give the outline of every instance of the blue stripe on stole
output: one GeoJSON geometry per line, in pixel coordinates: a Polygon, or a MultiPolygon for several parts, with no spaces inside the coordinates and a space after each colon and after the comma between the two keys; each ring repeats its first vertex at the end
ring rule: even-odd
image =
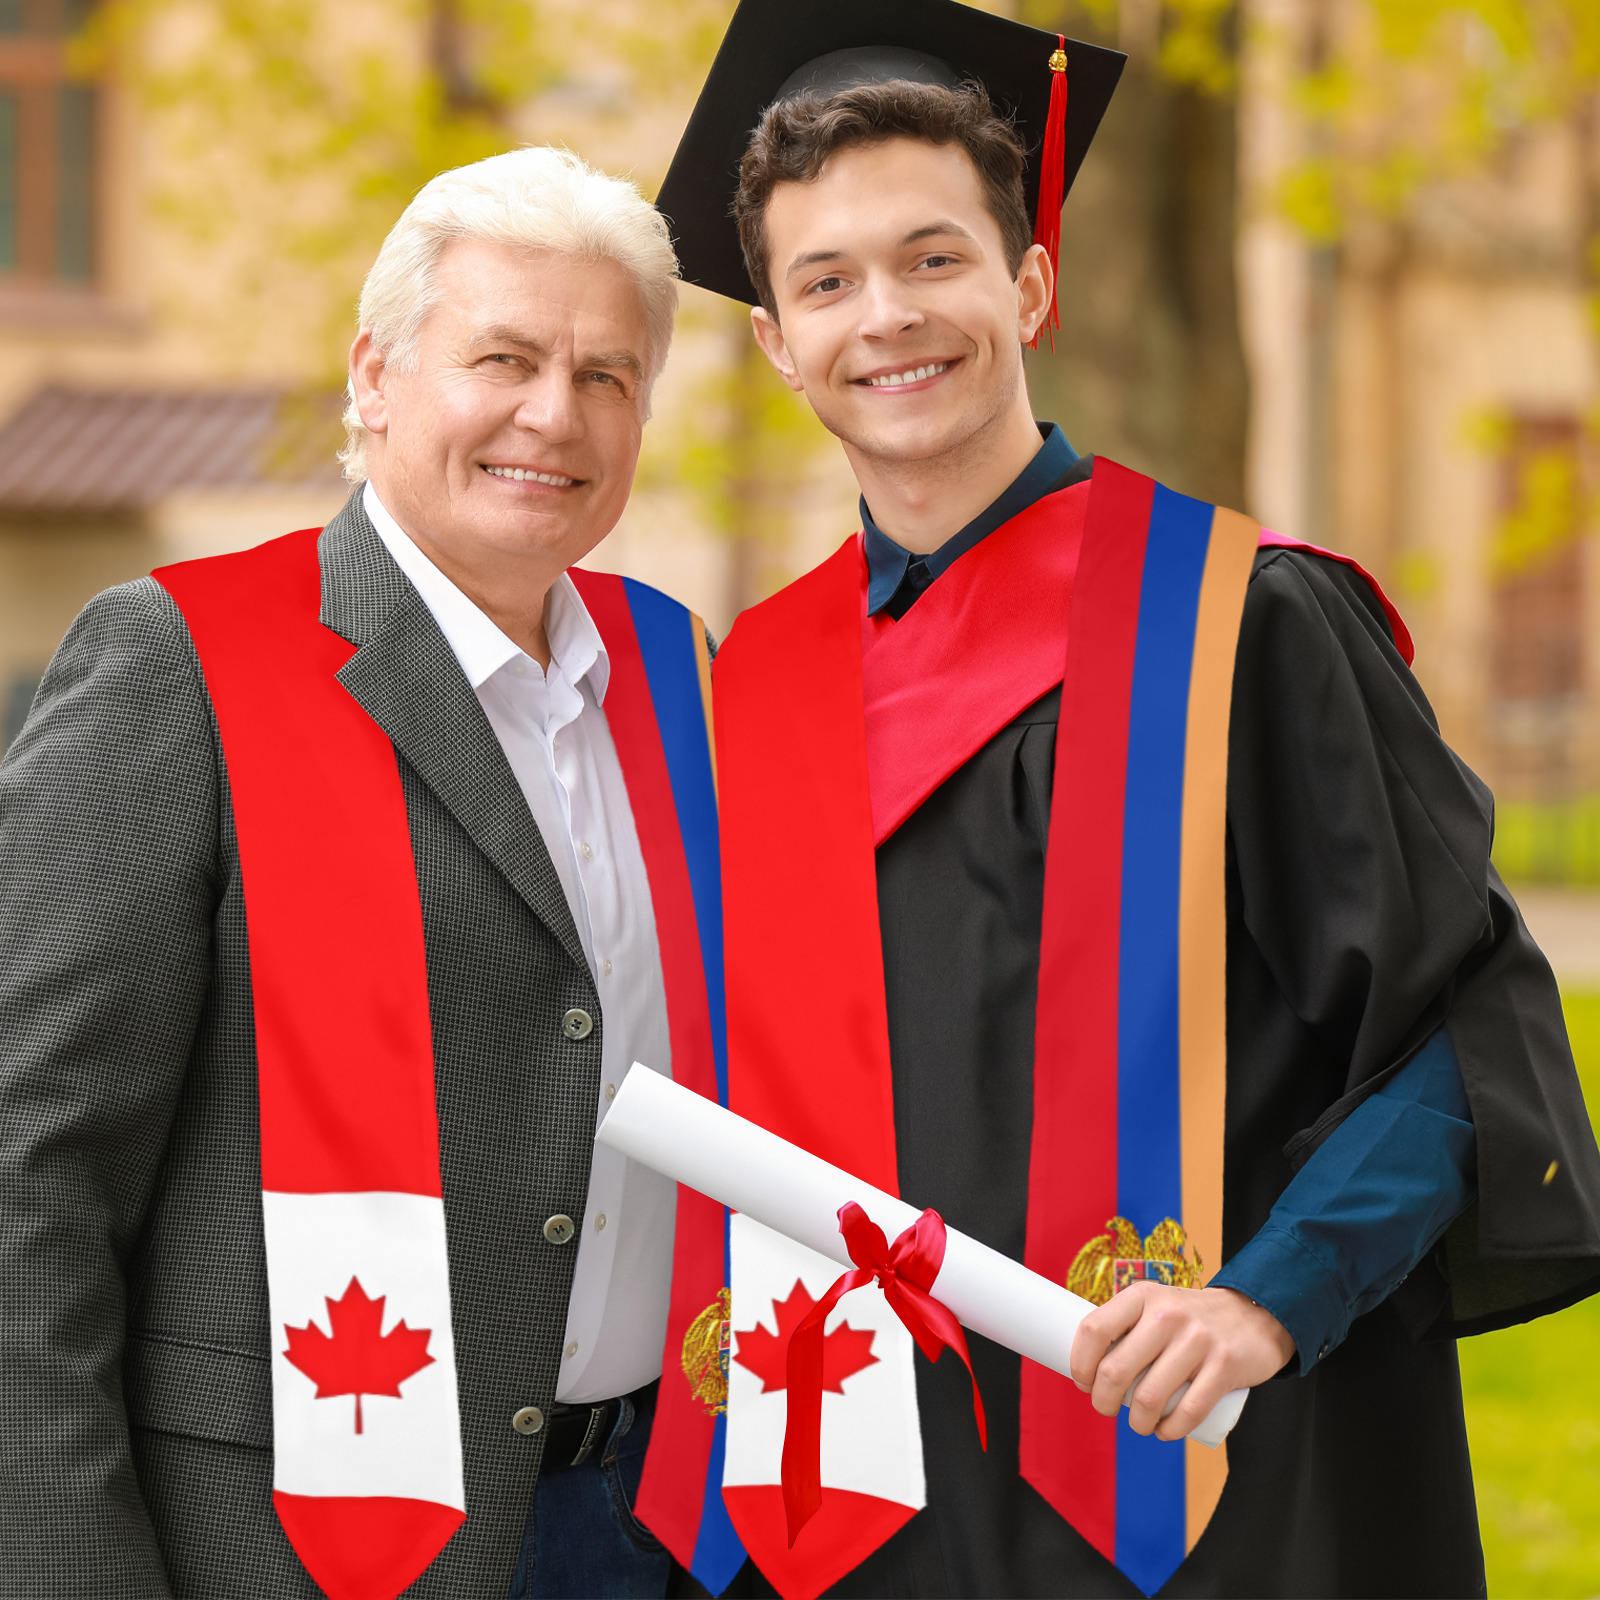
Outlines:
{"type": "MultiPolygon", "coordinates": [[[[1199,595],[1206,562],[1213,507],[1156,486],[1142,578],[1131,692],[1123,841],[1118,1040],[1118,1210],[1144,1235],[1169,1216],[1182,1221],[1182,1191],[1178,1011],[1180,869],[1188,703],[1199,595]]],[[[1186,1555],[1185,1449],[1131,1432],[1126,1410],[1118,1416],[1116,1565],[1148,1595],[1163,1585],[1186,1555]]]]}
{"type": "MultiPolygon", "coordinates": [[[[725,1414],[716,1419],[712,1450],[707,1473],[700,1524],[691,1566],[692,1575],[713,1595],[719,1595],[731,1582],[746,1559],[746,1552],[732,1524],[721,1492],[726,1450],[727,1418],[725,1414]]],[[[725,1212],[724,1239],[724,1281],[731,1284],[731,1216],[725,1212]]]]}
{"type": "Polygon", "coordinates": [[[705,970],[719,1100],[727,1104],[727,1062],[722,923],[722,900],[716,799],[692,618],[686,608],[645,584],[623,579],[650,687],[676,806],[689,873],[705,970]]]}

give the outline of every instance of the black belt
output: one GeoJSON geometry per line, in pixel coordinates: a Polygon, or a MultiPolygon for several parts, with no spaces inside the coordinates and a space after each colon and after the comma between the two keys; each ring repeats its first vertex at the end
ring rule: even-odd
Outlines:
{"type": "Polygon", "coordinates": [[[579,1465],[591,1458],[604,1444],[620,1416],[621,1399],[613,1398],[593,1405],[556,1405],[546,1423],[546,1440],[541,1467],[544,1472],[579,1465]]]}
{"type": "MultiPolygon", "coordinates": [[[[592,1460],[598,1463],[599,1454],[620,1419],[623,1397],[614,1397],[601,1402],[573,1405],[558,1403],[553,1406],[545,1425],[546,1439],[541,1467],[544,1472],[578,1466],[592,1460]]],[[[637,1408],[656,1385],[652,1384],[630,1396],[637,1408]]]]}

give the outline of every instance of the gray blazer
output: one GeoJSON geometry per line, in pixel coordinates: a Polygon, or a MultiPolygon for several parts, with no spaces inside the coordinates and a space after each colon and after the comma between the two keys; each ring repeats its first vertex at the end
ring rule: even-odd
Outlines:
{"type": "MultiPolygon", "coordinates": [[[[166,591],[148,578],[102,593],[81,613],[49,668],[25,727],[0,766],[0,1596],[316,1596],[273,1511],[269,1321],[260,1194],[256,1069],[245,915],[227,777],[212,711],[185,623],[166,591]]],[[[356,496],[321,535],[322,621],[358,647],[339,678],[395,744],[406,799],[424,922],[469,1518],[410,1593],[417,1596],[506,1594],[539,1467],[543,1438],[513,1431],[513,1412],[553,1401],[576,1246],[546,1243],[541,1226],[554,1213],[583,1216],[601,1061],[601,1008],[574,923],[547,851],[484,712],[432,617],[365,517],[356,496]],[[588,1010],[597,1027],[581,1042],[564,1037],[560,1018],[572,1006],[588,1010]]]]}

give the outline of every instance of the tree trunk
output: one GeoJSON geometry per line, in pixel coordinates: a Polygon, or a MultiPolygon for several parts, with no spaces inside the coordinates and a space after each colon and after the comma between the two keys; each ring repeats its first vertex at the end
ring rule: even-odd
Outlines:
{"type": "MultiPolygon", "coordinates": [[[[1235,278],[1236,101],[1163,80],[1153,66],[1151,47],[1134,38],[1125,47],[1135,51],[1064,210],[1060,285],[1061,331],[1029,358],[1029,382],[1037,416],[1059,422],[1078,451],[1107,454],[1186,493],[1229,506],[1244,508],[1248,378],[1239,328],[1235,278]]],[[[1056,27],[1081,37],[1096,37],[1075,7],[1066,6],[1056,27]]]]}

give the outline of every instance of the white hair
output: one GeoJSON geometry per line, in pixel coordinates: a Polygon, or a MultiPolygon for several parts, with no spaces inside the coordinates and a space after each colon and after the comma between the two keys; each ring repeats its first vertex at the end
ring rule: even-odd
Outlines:
{"type": "MultiPolygon", "coordinates": [[[[639,292],[647,324],[645,380],[648,389],[666,361],[677,301],[677,264],[666,222],[631,182],[599,172],[569,150],[531,145],[440,174],[422,188],[388,234],[365,281],[359,303],[359,326],[393,370],[415,370],[422,325],[435,304],[437,263],[450,239],[471,238],[557,252],[588,262],[611,258],[629,272],[639,292]]],[[[350,386],[343,416],[348,438],[339,455],[348,481],[364,482],[367,435],[350,386]]]]}

